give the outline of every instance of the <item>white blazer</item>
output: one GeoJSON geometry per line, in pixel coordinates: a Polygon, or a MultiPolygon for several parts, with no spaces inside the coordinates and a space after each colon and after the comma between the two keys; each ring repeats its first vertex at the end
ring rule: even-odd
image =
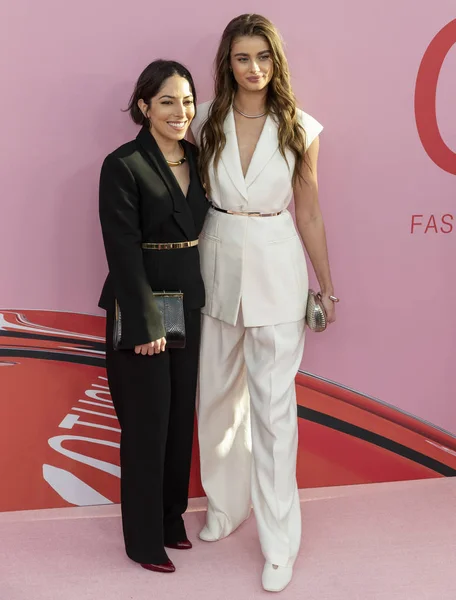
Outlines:
{"type": "MultiPolygon", "coordinates": [[[[231,108],[224,125],[226,141],[217,172],[210,168],[211,202],[222,209],[246,212],[254,211],[266,213],[284,211],[281,215],[272,217],[249,217],[224,214],[210,208],[199,241],[202,273],[206,289],[206,302],[203,313],[232,325],[236,323],[241,304],[245,327],[256,327],[298,321],[304,318],[308,288],[308,278],[305,257],[292,217],[287,209],[293,197],[292,181],[295,159],[290,150],[286,153],[288,164],[279,151],[277,123],[268,115],[245,178],[242,171],[233,112],[231,108]]],[[[299,115],[307,137],[307,147],[317,137],[323,128],[314,118],[299,110],[299,115]]],[[[199,146],[201,128],[207,117],[210,101],[199,106],[191,128],[199,146]]]]}

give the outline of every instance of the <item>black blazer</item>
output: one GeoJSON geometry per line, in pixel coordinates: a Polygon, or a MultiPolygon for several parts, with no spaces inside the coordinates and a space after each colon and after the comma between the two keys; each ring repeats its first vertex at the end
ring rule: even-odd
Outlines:
{"type": "Polygon", "coordinates": [[[149,129],[143,128],[135,139],[123,145],[105,158],[101,171],[99,194],[99,212],[109,271],[98,305],[107,310],[113,310],[116,297],[122,313],[122,341],[119,348],[129,348],[161,338],[165,334],[161,318],[152,291],[182,291],[184,295],[184,305],[186,309],[201,308],[205,302],[204,284],[201,277],[198,247],[170,250],[141,250],[141,242],[175,242],[198,239],[209,204],[197,173],[197,151],[194,145],[184,140],[182,144],[188,161],[190,176],[190,184],[186,198],[149,129]]]}

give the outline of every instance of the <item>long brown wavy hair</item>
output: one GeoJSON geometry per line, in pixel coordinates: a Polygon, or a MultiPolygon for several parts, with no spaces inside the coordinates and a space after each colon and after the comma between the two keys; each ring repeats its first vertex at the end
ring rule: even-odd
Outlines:
{"type": "Polygon", "coordinates": [[[293,176],[293,183],[302,176],[299,168],[303,160],[306,161],[306,133],[298,121],[296,99],[291,87],[289,67],[279,32],[271,22],[263,16],[255,14],[244,14],[232,20],[223,32],[215,60],[215,96],[209,110],[208,117],[201,130],[200,169],[202,179],[208,193],[210,192],[209,171],[210,161],[214,159],[214,168],[217,169],[226,141],[223,125],[232,104],[238,86],[230,69],[230,54],[233,42],[241,36],[263,36],[269,44],[273,62],[273,74],[267,90],[266,107],[268,112],[272,114],[278,125],[279,150],[286,160],[286,149],[291,150],[296,160],[293,176]]]}

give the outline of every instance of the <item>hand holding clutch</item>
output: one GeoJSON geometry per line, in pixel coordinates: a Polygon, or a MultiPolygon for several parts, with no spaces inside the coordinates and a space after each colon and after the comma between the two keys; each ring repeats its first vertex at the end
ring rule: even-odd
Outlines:
{"type": "Polygon", "coordinates": [[[135,346],[135,353],[145,355],[152,355],[157,354],[164,351],[166,346],[166,338],[162,337],[161,339],[146,344],[135,346]]]}
{"type": "MultiPolygon", "coordinates": [[[[135,347],[136,354],[155,354],[165,350],[165,344],[169,348],[185,348],[186,340],[185,320],[183,302],[183,292],[164,292],[153,292],[153,294],[162,318],[166,337],[141,345],[135,347]]],[[[116,299],[115,304],[115,313],[113,333],[113,346],[114,350],[118,350],[122,337],[122,314],[118,303],[116,299]]]]}
{"type": "Polygon", "coordinates": [[[339,302],[338,298],[334,296],[326,296],[322,297],[321,293],[317,293],[310,289],[309,288],[306,312],[306,321],[310,330],[316,332],[321,332],[325,330],[328,324],[335,321],[335,316],[334,303],[339,302]]]}
{"type": "Polygon", "coordinates": [[[321,300],[323,305],[326,312],[327,323],[329,324],[333,323],[336,319],[335,303],[339,300],[333,300],[334,296],[330,296],[321,294],[321,300]]]}

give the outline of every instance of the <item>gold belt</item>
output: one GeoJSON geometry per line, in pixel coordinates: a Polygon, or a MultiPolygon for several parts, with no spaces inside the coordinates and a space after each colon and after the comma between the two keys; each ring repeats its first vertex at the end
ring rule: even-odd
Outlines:
{"type": "Polygon", "coordinates": [[[215,210],[227,214],[240,216],[257,217],[271,217],[280,215],[283,211],[269,213],[253,212],[240,212],[231,210],[227,210],[219,208],[212,204],[211,207],[215,210]]]}
{"type": "Polygon", "coordinates": [[[141,245],[142,249],[151,250],[163,250],[180,249],[193,247],[198,245],[198,238],[197,240],[180,242],[164,243],[142,243],[141,245]]]}

